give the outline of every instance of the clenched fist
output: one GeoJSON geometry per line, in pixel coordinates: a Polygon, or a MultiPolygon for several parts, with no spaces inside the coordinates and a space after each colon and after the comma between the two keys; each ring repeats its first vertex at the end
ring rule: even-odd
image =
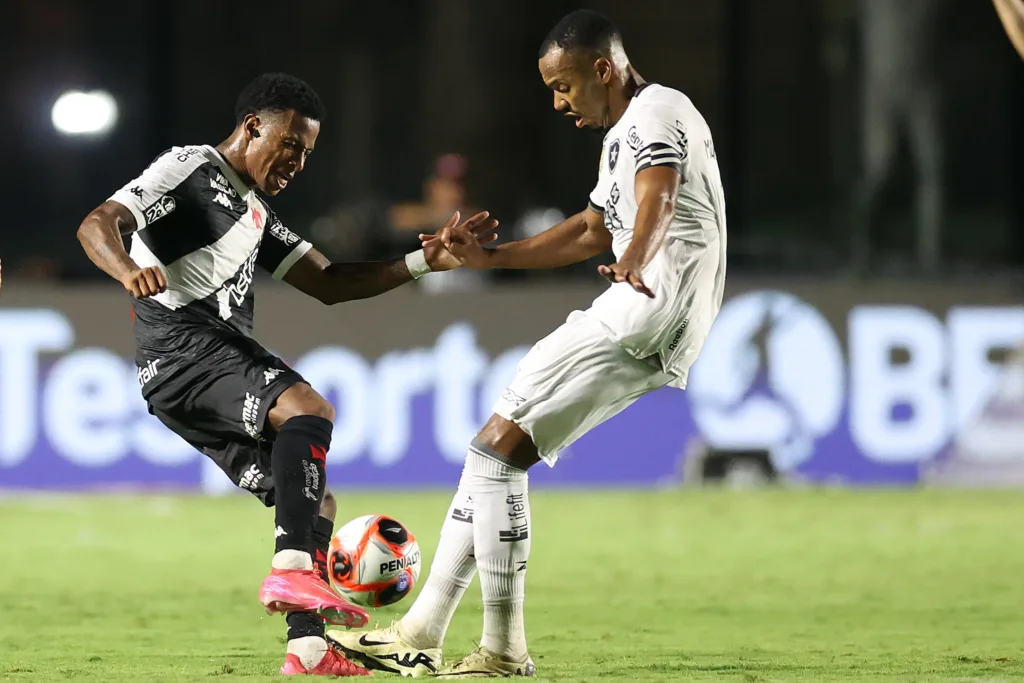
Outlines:
{"type": "Polygon", "coordinates": [[[166,291],[167,287],[166,277],[158,267],[147,267],[131,271],[120,280],[123,285],[136,299],[147,298],[166,291]]]}

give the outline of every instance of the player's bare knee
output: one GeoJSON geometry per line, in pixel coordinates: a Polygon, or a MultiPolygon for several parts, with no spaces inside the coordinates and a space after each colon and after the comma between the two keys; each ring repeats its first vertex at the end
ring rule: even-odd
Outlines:
{"type": "Polygon", "coordinates": [[[319,515],[332,521],[335,521],[337,512],[337,502],[330,489],[326,489],[319,511],[319,515]]]}
{"type": "Polygon", "coordinates": [[[318,397],[320,399],[312,402],[307,406],[305,414],[323,418],[333,423],[336,416],[335,408],[326,400],[318,397]]]}
{"type": "Polygon", "coordinates": [[[495,413],[488,421],[474,439],[474,443],[484,446],[488,451],[498,455],[509,464],[523,470],[527,470],[540,460],[536,447],[531,437],[517,424],[495,413]]]}
{"type": "Polygon", "coordinates": [[[301,383],[290,387],[280,395],[268,415],[271,424],[277,431],[291,418],[303,415],[321,417],[333,423],[336,416],[333,406],[311,387],[307,384],[301,383]]]}

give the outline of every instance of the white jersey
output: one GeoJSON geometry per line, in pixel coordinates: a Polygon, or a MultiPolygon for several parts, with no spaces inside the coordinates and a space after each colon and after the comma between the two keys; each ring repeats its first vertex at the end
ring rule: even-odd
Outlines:
{"type": "Polygon", "coordinates": [[[638,209],[635,193],[635,175],[652,166],[672,166],[682,174],[674,215],[664,242],[643,273],[644,282],[655,294],[654,300],[637,293],[626,283],[614,284],[593,303],[587,314],[596,317],[610,330],[615,341],[635,357],[653,361],[667,373],[676,377],[672,385],[685,388],[686,376],[708,334],[722,303],[726,265],[726,222],[723,189],[711,132],[706,122],[688,97],[676,90],[652,83],[639,88],[620,120],[606,133],[602,151],[598,182],[590,197],[591,208],[604,214],[605,225],[612,235],[614,255],[620,260],[633,238],[638,209]]]}

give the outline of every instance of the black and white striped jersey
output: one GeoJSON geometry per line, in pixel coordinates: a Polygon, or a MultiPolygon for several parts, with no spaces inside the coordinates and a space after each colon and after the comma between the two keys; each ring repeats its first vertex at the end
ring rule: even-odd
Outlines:
{"type": "Polygon", "coordinates": [[[251,337],[254,301],[253,282],[256,265],[280,279],[312,246],[287,229],[254,190],[245,185],[216,148],[204,145],[172,148],[155,159],[143,173],[109,198],[127,207],[136,219],[137,229],[131,239],[130,256],[141,267],[159,266],[167,277],[167,291],[150,298],[134,301],[135,333],[139,348],[138,360],[143,361],[182,348],[197,328],[239,332],[251,337]]]}

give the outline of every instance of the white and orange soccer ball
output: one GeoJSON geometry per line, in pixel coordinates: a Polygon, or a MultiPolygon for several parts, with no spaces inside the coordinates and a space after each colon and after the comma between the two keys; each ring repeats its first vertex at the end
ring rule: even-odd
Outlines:
{"type": "Polygon", "coordinates": [[[414,535],[401,523],[390,517],[379,515],[367,515],[353,519],[340,528],[331,539],[327,561],[330,584],[350,603],[366,607],[380,607],[396,603],[411,592],[419,576],[421,565],[421,553],[414,535]]]}

